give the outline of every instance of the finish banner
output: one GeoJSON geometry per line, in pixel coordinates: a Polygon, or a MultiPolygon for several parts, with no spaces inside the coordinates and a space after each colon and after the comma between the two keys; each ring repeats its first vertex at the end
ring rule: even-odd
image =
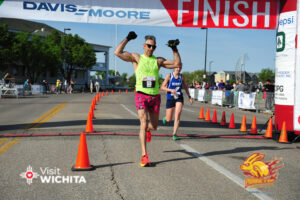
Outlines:
{"type": "MultiPolygon", "coordinates": [[[[47,20],[107,24],[141,25],[154,26],[193,27],[222,28],[255,29],[276,29],[278,20],[279,4],[279,0],[149,0],[80,0],[56,0],[52,1],[40,0],[23,1],[19,0],[0,0],[0,17],[39,20],[47,20]]],[[[279,23],[288,23],[283,21],[279,23]]]]}

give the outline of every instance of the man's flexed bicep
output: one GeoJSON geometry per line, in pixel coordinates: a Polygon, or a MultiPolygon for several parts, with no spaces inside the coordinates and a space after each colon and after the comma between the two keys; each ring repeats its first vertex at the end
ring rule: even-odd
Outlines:
{"type": "Polygon", "coordinates": [[[131,53],[124,51],[126,52],[121,52],[117,54],[115,52],[115,55],[119,57],[121,59],[127,62],[131,62],[133,63],[138,61],[136,61],[136,57],[135,53],[131,53]]]}

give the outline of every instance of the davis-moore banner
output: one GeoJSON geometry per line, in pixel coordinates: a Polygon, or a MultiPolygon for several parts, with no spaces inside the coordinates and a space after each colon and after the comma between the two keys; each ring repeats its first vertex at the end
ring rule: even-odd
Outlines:
{"type": "Polygon", "coordinates": [[[58,0],[53,1],[33,0],[29,1],[13,0],[0,0],[0,17],[27,19],[77,22],[109,24],[143,25],[156,26],[196,27],[223,28],[256,29],[276,29],[279,4],[279,0],[100,0],[58,0]]]}

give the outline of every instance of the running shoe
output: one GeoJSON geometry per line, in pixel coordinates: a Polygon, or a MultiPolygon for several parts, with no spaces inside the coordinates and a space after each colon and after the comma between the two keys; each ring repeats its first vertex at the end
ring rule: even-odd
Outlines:
{"type": "Polygon", "coordinates": [[[173,139],[174,141],[179,140],[179,137],[177,135],[173,135],[173,139]]]}
{"type": "Polygon", "coordinates": [[[146,133],[146,142],[150,142],[151,140],[151,133],[152,132],[148,131],[146,133]]]}
{"type": "Polygon", "coordinates": [[[140,165],[142,167],[147,167],[151,166],[151,164],[148,159],[148,154],[146,154],[143,156],[142,157],[140,165]]]}
{"type": "Polygon", "coordinates": [[[164,126],[166,123],[166,117],[164,117],[163,120],[162,119],[164,126]]]}

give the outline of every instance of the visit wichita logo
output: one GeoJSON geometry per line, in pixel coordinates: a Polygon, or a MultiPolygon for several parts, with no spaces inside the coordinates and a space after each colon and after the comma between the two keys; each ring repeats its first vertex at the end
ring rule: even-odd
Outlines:
{"type": "Polygon", "coordinates": [[[47,183],[45,184],[55,183],[62,184],[69,183],[73,183],[77,184],[86,183],[86,180],[84,176],[67,176],[61,175],[60,169],[56,167],[52,168],[46,167],[44,168],[40,167],[40,174],[34,171],[32,167],[29,165],[26,170],[26,171],[21,173],[20,176],[25,179],[26,179],[28,185],[30,185],[32,184],[34,179],[40,179],[41,183],[47,183]]]}

